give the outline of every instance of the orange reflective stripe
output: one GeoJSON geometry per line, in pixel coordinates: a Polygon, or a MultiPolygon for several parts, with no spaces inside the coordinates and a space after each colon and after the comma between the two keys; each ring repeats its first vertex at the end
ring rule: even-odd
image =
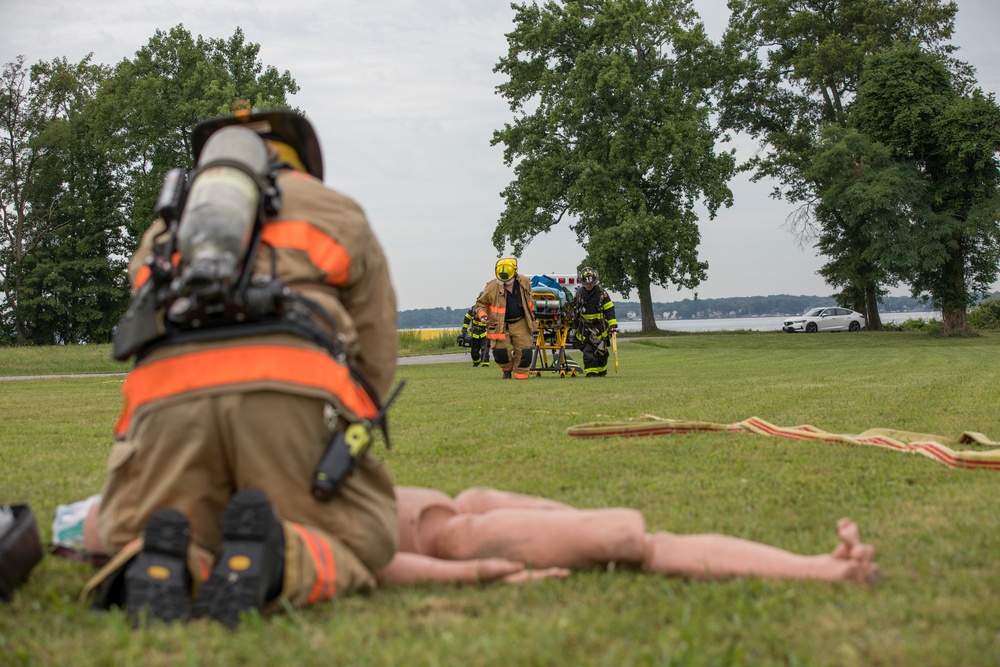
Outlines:
{"type": "Polygon", "coordinates": [[[490,311],[494,313],[502,314],[506,314],[506,309],[507,308],[494,305],[490,305],[490,311]]]}
{"type": "Polygon", "coordinates": [[[336,569],[331,547],[326,541],[313,534],[302,526],[293,522],[289,522],[302,539],[308,551],[316,570],[316,579],[306,604],[311,605],[318,601],[331,599],[335,591],[336,569]]]}
{"type": "Polygon", "coordinates": [[[491,334],[487,334],[487,338],[497,340],[502,340],[506,338],[506,334],[500,333],[489,333],[491,334]]]}
{"type": "Polygon", "coordinates": [[[335,286],[344,286],[349,278],[352,258],[341,244],[308,223],[303,221],[280,221],[267,223],[262,230],[262,240],[277,248],[288,248],[297,249],[307,253],[311,262],[326,274],[328,283],[335,286]]]}
{"type": "Polygon", "coordinates": [[[137,289],[144,285],[149,278],[151,274],[151,270],[148,265],[143,265],[138,271],[136,275],[135,282],[135,289],[137,289]]]}
{"type": "Polygon", "coordinates": [[[323,351],[277,345],[254,345],[213,349],[183,354],[134,368],[125,379],[122,390],[125,400],[125,407],[116,426],[116,433],[124,433],[135,410],[145,403],[199,389],[265,380],[282,382],[329,391],[350,410],[360,417],[372,417],[378,412],[370,397],[350,378],[349,371],[323,351]]]}
{"type": "MultiPolygon", "coordinates": [[[[136,273],[134,289],[137,290],[146,283],[151,275],[151,270],[148,265],[144,264],[136,273]]],[[[171,258],[171,266],[178,266],[181,261],[181,257],[180,253],[174,253],[171,258]]]]}

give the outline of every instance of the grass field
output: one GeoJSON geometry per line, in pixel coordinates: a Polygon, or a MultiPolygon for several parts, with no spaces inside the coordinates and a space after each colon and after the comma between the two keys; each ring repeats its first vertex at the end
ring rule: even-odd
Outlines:
{"type": "MultiPolygon", "coordinates": [[[[610,568],[520,587],[418,587],[343,598],[328,605],[249,620],[233,632],[206,622],[132,631],[123,613],[87,613],[76,600],[90,567],[48,556],[0,613],[0,665],[730,665],[931,666],[1000,665],[1000,472],[954,471],[930,459],[877,448],[799,442],[749,434],[703,433],[632,439],[584,440],[567,437],[566,428],[586,422],[627,420],[643,415],[729,423],[755,415],[784,427],[808,423],[828,431],[853,434],[876,426],[953,436],[970,429],[1000,439],[1000,335],[944,340],[918,332],[791,335],[776,333],[704,334],[621,341],[619,373],[600,380],[543,375],[524,382],[500,382],[498,368],[472,368],[470,363],[400,366],[398,376],[409,381],[391,414],[394,449],[379,452],[400,484],[431,485],[452,493],[476,484],[539,494],[582,507],[628,506],[643,510],[649,530],[728,533],[806,553],[826,552],[835,545],[834,524],[842,516],[852,516],[879,551],[882,578],[872,589],[846,584],[749,580],[700,583],[610,568]]],[[[48,541],[55,507],[99,491],[119,403],[120,377],[0,381],[0,502],[30,502],[48,541]]],[[[0,349],[0,375],[117,372],[106,348],[0,349]]]]}

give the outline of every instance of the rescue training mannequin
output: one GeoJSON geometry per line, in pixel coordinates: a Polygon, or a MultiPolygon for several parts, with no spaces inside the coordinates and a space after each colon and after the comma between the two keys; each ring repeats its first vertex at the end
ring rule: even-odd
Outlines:
{"type": "Polygon", "coordinates": [[[496,278],[486,284],[475,305],[477,319],[487,322],[487,337],[491,343],[494,358],[503,372],[503,379],[528,379],[532,360],[532,349],[537,329],[530,280],[517,272],[517,261],[513,258],[500,258],[495,265],[496,278]]]}
{"type": "MultiPolygon", "coordinates": [[[[549,499],[486,488],[467,489],[453,498],[437,490],[417,487],[395,487],[399,513],[399,550],[390,563],[375,573],[380,585],[402,585],[426,583],[522,583],[530,580],[567,577],[571,571],[614,563],[657,574],[706,580],[748,577],[845,581],[872,584],[879,574],[873,546],[862,543],[858,526],[847,518],[837,523],[838,543],[831,553],[805,556],[756,542],[719,534],[678,535],[666,532],[647,533],[641,512],[623,508],[582,510],[549,499]]],[[[83,531],[88,551],[97,548],[89,517],[83,531]]]]}
{"type": "MultiPolygon", "coordinates": [[[[263,607],[280,596],[298,607],[376,586],[374,572],[388,564],[396,550],[397,515],[391,479],[384,466],[363,450],[331,503],[318,500],[310,486],[317,464],[337,433],[378,416],[397,369],[397,303],[384,253],[361,207],[350,198],[324,186],[322,158],[315,132],[304,116],[288,111],[251,112],[246,106],[230,116],[204,121],[191,131],[195,171],[178,224],[170,203],[177,198],[165,181],[161,217],[147,230],[129,266],[135,296],[116,334],[116,357],[138,360],[122,386],[126,404],[118,424],[97,522],[100,544],[112,559],[85,587],[82,601],[93,607],[124,606],[136,621],[149,616],[169,621],[200,615],[233,626],[244,609],[263,607]],[[182,243],[198,185],[212,178],[242,196],[260,195],[268,201],[256,208],[250,205],[257,252],[223,261],[211,255],[209,245],[177,260],[164,245],[175,227],[182,243]],[[263,145],[265,170],[252,174],[236,158],[204,159],[217,137],[228,132],[251,150],[263,145]],[[190,274],[179,273],[207,258],[201,272],[188,280],[189,292],[163,297],[190,274]],[[248,270],[234,277],[222,272],[244,262],[248,270]],[[207,293],[219,301],[197,312],[207,293]],[[257,288],[257,298],[237,300],[257,288]]],[[[205,219],[214,225],[228,220],[225,212],[205,219]]]]}
{"type": "Polygon", "coordinates": [[[609,336],[617,334],[618,329],[614,306],[608,294],[599,284],[599,276],[597,270],[591,267],[585,267],[580,271],[578,280],[580,284],[574,296],[574,308],[576,315],[576,337],[579,349],[583,352],[585,378],[589,378],[606,376],[609,353],[608,344],[609,336]]]}
{"type": "Polygon", "coordinates": [[[396,491],[400,517],[399,551],[389,565],[376,573],[380,583],[387,585],[437,581],[463,583],[496,580],[518,583],[529,579],[566,576],[569,571],[612,563],[634,566],[652,573],[701,579],[721,579],[752,576],[767,578],[838,580],[872,583],[878,574],[874,547],[862,543],[857,525],[847,518],[837,522],[838,543],[831,553],[811,556],[799,555],[771,546],[724,535],[709,534],[679,535],[663,532],[647,533],[641,512],[625,508],[582,510],[551,500],[485,488],[467,489],[453,499],[438,490],[397,486],[396,491]]]}

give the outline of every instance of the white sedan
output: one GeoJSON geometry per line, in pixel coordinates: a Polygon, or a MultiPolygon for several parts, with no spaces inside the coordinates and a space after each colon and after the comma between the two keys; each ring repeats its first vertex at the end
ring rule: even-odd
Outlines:
{"type": "Polygon", "coordinates": [[[820,331],[840,331],[844,330],[853,332],[858,331],[864,327],[866,323],[865,316],[849,309],[838,307],[818,307],[810,310],[801,316],[794,317],[783,322],[782,330],[789,333],[801,332],[812,333],[820,331]]]}

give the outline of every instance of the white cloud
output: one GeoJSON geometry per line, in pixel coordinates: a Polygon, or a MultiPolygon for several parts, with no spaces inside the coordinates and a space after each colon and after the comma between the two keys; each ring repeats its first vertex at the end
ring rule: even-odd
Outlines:
{"type": "MultiPolygon", "coordinates": [[[[133,56],[155,32],[182,24],[194,35],[227,39],[239,25],[249,41],[261,44],[261,62],[290,72],[302,89],[291,101],[309,114],[323,145],[328,184],[355,197],[363,205],[387,251],[402,309],[447,306],[464,310],[491,276],[496,253],[489,240],[503,204],[500,194],[513,175],[502,163],[502,148],[489,146],[493,131],[511,119],[506,104],[494,91],[502,79],[491,70],[506,50],[505,34],[513,29],[513,12],[506,1],[472,2],[465,0],[313,0],[272,3],[177,0],[164,4],[124,0],[48,0],[44,1],[0,0],[0,61],[6,63],[23,54],[30,63],[64,56],[74,62],[93,51],[95,61],[112,64],[133,56]]],[[[830,291],[814,272],[824,263],[810,250],[801,250],[783,225],[792,208],[769,198],[771,185],[739,179],[732,184],[736,201],[713,221],[703,217],[701,256],[710,263],[709,278],[697,291],[702,298],[783,293],[827,295],[830,291]]],[[[1000,4],[992,0],[960,0],[955,42],[963,47],[959,56],[978,66],[980,82],[988,91],[998,91],[1000,54],[993,32],[1000,23],[1000,4]]],[[[526,273],[571,272],[585,255],[564,221],[555,231],[533,240],[519,263],[526,273]]],[[[711,37],[719,38],[729,15],[724,0],[694,0],[711,37]]],[[[690,297],[692,290],[654,289],[656,301],[690,297]]]]}

